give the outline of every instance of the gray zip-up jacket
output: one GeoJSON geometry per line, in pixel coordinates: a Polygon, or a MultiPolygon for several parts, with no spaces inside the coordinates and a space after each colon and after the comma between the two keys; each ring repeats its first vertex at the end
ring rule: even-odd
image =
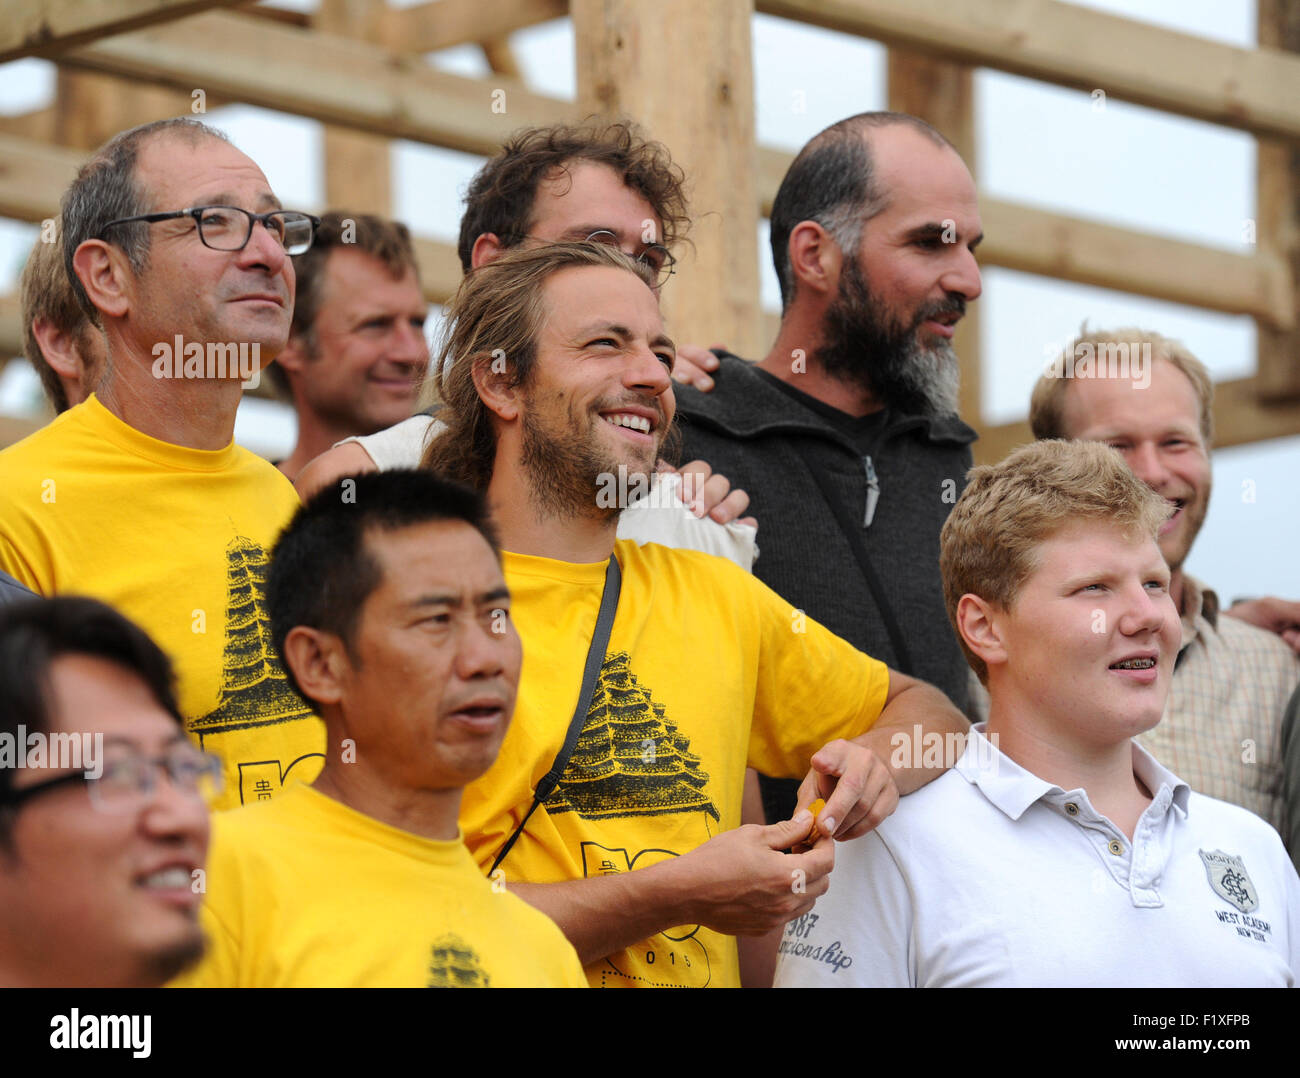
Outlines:
{"type": "Polygon", "coordinates": [[[974,431],[954,415],[939,417],[885,415],[866,455],[823,416],[790,395],[743,359],[723,354],[712,393],[675,385],[686,460],[703,459],[752,496],[750,511],[759,521],[759,554],[753,573],[795,607],[895,670],[903,666],[890,642],[882,615],[849,544],[797,447],[801,447],[858,528],[887,604],[892,608],[912,664],[904,671],[941,688],[960,709],[966,706],[968,669],[945,611],[938,561],[939,533],[971,467],[974,431]],[[878,491],[870,525],[865,527],[872,471],[878,491]]]}

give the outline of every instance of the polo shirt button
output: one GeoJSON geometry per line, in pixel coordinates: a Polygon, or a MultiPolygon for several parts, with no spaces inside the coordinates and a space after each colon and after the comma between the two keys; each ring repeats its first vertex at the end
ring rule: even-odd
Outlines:
{"type": "Polygon", "coordinates": [[[1078,815],[1079,811],[1078,804],[1071,802],[1065,804],[1065,810],[1068,815],[1073,817],[1078,815]]]}
{"type": "Polygon", "coordinates": [[[1112,855],[1119,856],[1123,854],[1123,845],[1117,840],[1112,839],[1108,845],[1108,850],[1112,855]]]}

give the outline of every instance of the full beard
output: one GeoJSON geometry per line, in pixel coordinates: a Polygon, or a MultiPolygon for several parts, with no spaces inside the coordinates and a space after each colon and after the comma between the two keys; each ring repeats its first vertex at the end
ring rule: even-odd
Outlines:
{"type": "Polygon", "coordinates": [[[921,345],[917,332],[924,321],[946,313],[964,314],[965,303],[959,296],[923,307],[909,326],[900,325],[873,295],[855,260],[846,258],[838,296],[824,316],[824,342],[814,358],[830,377],[868,389],[879,403],[902,414],[941,415],[956,413],[960,380],[959,362],[950,342],[942,340],[930,349],[921,345]]]}

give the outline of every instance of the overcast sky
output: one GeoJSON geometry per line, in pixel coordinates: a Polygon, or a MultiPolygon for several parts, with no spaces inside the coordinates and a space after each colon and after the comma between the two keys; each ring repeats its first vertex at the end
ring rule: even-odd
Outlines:
{"type": "MultiPolygon", "coordinates": [[[[1246,253],[1244,223],[1254,219],[1255,141],[1246,134],[983,69],[976,76],[977,178],[986,195],[1246,253]]],[[[1248,376],[1255,367],[1255,331],[1251,318],[1227,316],[990,267],[984,273],[982,337],[985,422],[1001,423],[1025,417],[1029,390],[1051,347],[1067,341],[1086,318],[1093,327],[1140,324],[1181,340],[1221,379],[1248,376]]],[[[1215,497],[1187,568],[1219,590],[1223,598],[1263,593],[1300,597],[1300,576],[1292,556],[1300,530],[1300,437],[1216,452],[1214,460],[1215,497]]],[[[795,150],[817,131],[849,114],[885,106],[884,50],[876,44],[764,16],[754,17],[757,129],[760,142],[795,150]]],[[[320,207],[323,201],[320,124],[263,110],[239,107],[212,111],[208,118],[260,163],[285,206],[320,207]]],[[[465,186],[483,159],[410,143],[394,144],[394,212],[421,234],[454,240],[465,186]]],[[[1087,5],[1242,46],[1255,45],[1255,9],[1251,0],[1090,0],[1087,5]]],[[[573,38],[566,19],[517,32],[512,41],[531,87],[561,97],[574,97],[573,38]]],[[[51,64],[25,60],[0,69],[0,112],[20,112],[49,102],[53,87],[51,64]]],[[[245,403],[236,438],[262,452],[285,453],[293,443],[292,419],[261,401],[245,403]]],[[[0,290],[12,290],[36,231],[31,225],[0,219],[0,290]]],[[[40,390],[14,365],[0,385],[0,410],[13,413],[40,390]]],[[[438,65],[464,74],[487,75],[479,50],[465,46],[435,56],[438,65]]],[[[762,261],[763,302],[778,307],[774,274],[762,261]]],[[[767,249],[765,224],[760,224],[760,259],[767,249]]]]}

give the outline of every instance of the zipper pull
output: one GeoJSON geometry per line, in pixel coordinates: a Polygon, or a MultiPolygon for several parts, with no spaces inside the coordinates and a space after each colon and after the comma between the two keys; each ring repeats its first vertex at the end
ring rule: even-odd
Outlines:
{"type": "Polygon", "coordinates": [[[880,484],[870,455],[864,457],[867,488],[866,508],[864,524],[864,528],[870,527],[872,523],[880,496],[880,484]]]}

